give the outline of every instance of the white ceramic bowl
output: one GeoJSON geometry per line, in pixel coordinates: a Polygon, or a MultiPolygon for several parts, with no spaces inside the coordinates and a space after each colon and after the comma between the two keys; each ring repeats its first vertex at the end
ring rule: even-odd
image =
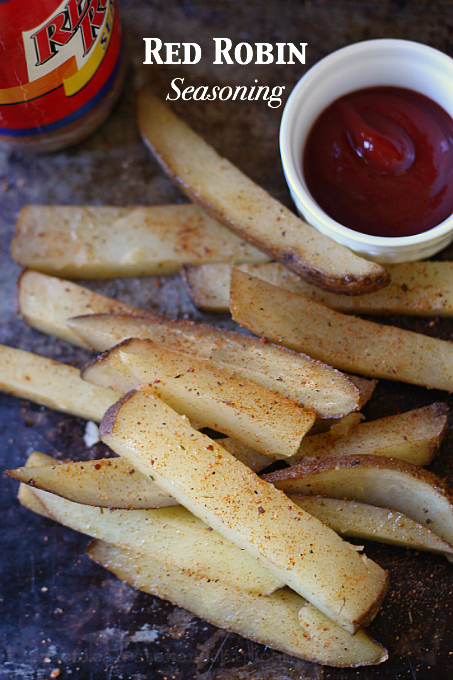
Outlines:
{"type": "Polygon", "coordinates": [[[286,104],[280,128],[280,147],[284,173],[293,199],[300,214],[318,230],[362,256],[384,264],[423,259],[431,256],[447,246],[453,239],[453,215],[435,227],[420,234],[403,237],[381,237],[359,233],[340,224],[327,215],[314,200],[307,188],[303,174],[302,161],[306,139],[315,121],[330,104],[343,95],[356,90],[376,86],[394,86],[412,89],[434,100],[453,117],[453,60],[442,53],[425,45],[405,40],[383,39],[358,43],[341,49],[324,58],[308,71],[295,87],[286,104]]]}

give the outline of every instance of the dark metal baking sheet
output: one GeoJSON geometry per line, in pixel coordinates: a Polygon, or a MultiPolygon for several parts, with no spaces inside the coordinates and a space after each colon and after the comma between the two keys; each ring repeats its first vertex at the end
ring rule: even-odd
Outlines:
{"type": "MultiPolygon", "coordinates": [[[[296,660],[222,631],[169,604],[130,589],[84,557],[87,538],[25,511],[16,500],[17,485],[2,475],[0,479],[1,554],[0,678],[42,679],[60,669],[60,678],[78,680],[167,678],[209,680],[288,678],[292,680],[441,680],[453,677],[453,567],[442,557],[368,544],[365,552],[390,571],[391,590],[370,632],[390,650],[390,660],[380,667],[354,670],[331,669],[296,660]]],[[[307,42],[307,68],[332,50],[361,39],[392,37],[419,40],[451,54],[453,47],[453,15],[451,2],[362,2],[273,0],[265,2],[191,0],[124,0],[120,3],[129,60],[127,85],[119,105],[107,123],[86,142],[60,153],[29,157],[0,151],[0,341],[81,366],[89,355],[29,329],[15,312],[15,289],[19,268],[10,260],[9,245],[18,211],[26,203],[106,204],[165,203],[185,200],[164,176],[141,144],[134,121],[134,98],[139,87],[147,81],[164,97],[172,77],[186,77],[190,84],[252,84],[256,77],[261,84],[286,85],[285,96],[305,70],[303,66],[218,67],[207,57],[194,67],[143,66],[143,37],[159,37],[170,42],[199,41],[205,55],[212,53],[212,37],[223,36],[239,41],[307,42]]],[[[177,110],[220,151],[287,205],[291,205],[281,170],[278,152],[278,130],[282,109],[272,109],[261,103],[178,103],[177,110]]],[[[101,443],[88,450],[83,444],[84,422],[0,393],[0,449],[3,469],[19,466],[33,449],[72,458],[100,457],[107,451],[101,443]]],[[[187,297],[178,277],[87,283],[95,289],[173,317],[200,319],[235,327],[226,316],[200,315],[187,297]]],[[[448,394],[381,381],[365,413],[369,419],[392,414],[439,400],[452,401],[448,394]]],[[[403,318],[389,320],[403,327],[451,340],[453,322],[435,319],[413,320],[403,318]]],[[[431,469],[452,482],[452,429],[431,469]]]]}

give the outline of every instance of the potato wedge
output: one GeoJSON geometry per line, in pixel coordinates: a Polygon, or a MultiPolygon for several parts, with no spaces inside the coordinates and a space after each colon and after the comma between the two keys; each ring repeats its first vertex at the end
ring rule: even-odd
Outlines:
{"type": "Polygon", "coordinates": [[[368,376],[400,381],[453,392],[453,343],[433,338],[394,327],[383,325],[333,311],[320,304],[289,292],[235,269],[232,274],[231,293],[231,310],[234,319],[241,325],[255,333],[295,351],[304,352],[341,370],[359,373],[368,376]]]}
{"type": "MultiPolygon", "coordinates": [[[[29,455],[26,466],[7,471],[5,473],[23,484],[52,493],[77,503],[100,507],[120,509],[148,509],[178,505],[177,501],[165,491],[138,470],[133,468],[125,458],[102,459],[85,461],[60,461],[48,455],[36,451],[29,455]]],[[[269,466],[269,458],[228,438],[221,439],[224,448],[250,468],[257,471],[269,466]]]]}
{"type": "MultiPolygon", "coordinates": [[[[353,637],[306,601],[288,588],[280,588],[266,597],[219,580],[210,578],[194,571],[189,564],[180,569],[162,563],[149,556],[115,546],[100,540],[93,540],[86,551],[92,559],[135,587],[173,602],[192,611],[215,625],[227,628],[271,647],[311,661],[341,667],[379,664],[388,658],[387,650],[373,641],[362,629],[353,637]],[[282,625],[275,625],[276,621],[281,621],[282,625]]],[[[52,519],[31,488],[20,484],[19,499],[24,506],[40,515],[52,519]]]]}
{"type": "MultiPolygon", "coordinates": [[[[33,492],[32,488],[23,483],[20,483],[17,497],[22,506],[46,518],[51,519],[49,514],[44,505],[33,492]]],[[[34,451],[28,456],[25,467],[28,471],[32,468],[49,467],[59,462],[56,459],[49,455],[34,451]]]]}
{"type": "Polygon", "coordinates": [[[343,373],[348,379],[351,382],[356,386],[360,393],[361,409],[371,398],[378,381],[374,379],[370,379],[355,375],[352,375],[347,373],[343,373]]]}
{"type": "Polygon", "coordinates": [[[78,504],[39,489],[33,489],[33,494],[44,507],[47,517],[75,530],[134,551],[179,570],[187,570],[206,578],[219,579],[242,590],[266,595],[283,586],[284,581],[271,573],[256,560],[217,533],[181,506],[162,508],[150,510],[113,510],[106,512],[101,508],[78,504]]]}
{"type": "Polygon", "coordinates": [[[31,487],[21,483],[19,489],[17,497],[22,506],[48,519],[52,519],[51,518],[44,505],[37,497],[34,493],[31,487]]]}
{"type": "MultiPolygon", "coordinates": [[[[133,473],[127,459],[119,458],[111,460],[87,461],[56,464],[56,459],[33,451],[25,467],[5,472],[22,483],[20,489],[27,483],[33,488],[50,492],[77,503],[102,507],[132,509],[147,509],[174,505],[178,502],[136,469],[133,473]]],[[[402,514],[388,509],[355,502],[294,494],[289,494],[291,500],[332,529],[341,535],[389,543],[402,547],[429,551],[442,554],[451,559],[453,555],[453,548],[443,541],[426,527],[402,514]]],[[[34,496],[40,507],[40,515],[49,516],[44,505],[34,496]]]]}
{"type": "Polygon", "coordinates": [[[387,659],[387,651],[361,630],[352,637],[288,588],[281,589],[265,598],[241,591],[221,582],[201,578],[189,572],[182,573],[151,560],[100,541],[92,541],[86,553],[96,562],[133,587],[171,601],[178,606],[183,607],[213,624],[242,635],[247,638],[296,657],[332,666],[343,667],[377,664],[387,659]]]}
{"type": "Polygon", "coordinates": [[[231,438],[228,437],[219,439],[218,442],[222,447],[245,465],[255,472],[259,473],[266,467],[270,465],[273,461],[278,459],[278,456],[276,456],[269,454],[264,455],[252,448],[244,445],[231,438]]]}
{"type": "Polygon", "coordinates": [[[22,316],[27,323],[41,332],[58,337],[74,345],[88,349],[92,348],[67,326],[66,321],[71,316],[103,313],[108,314],[117,314],[146,316],[147,312],[130,306],[119,301],[94,292],[86,288],[60,278],[50,276],[31,270],[24,270],[21,275],[18,282],[18,300],[19,310],[22,316]]]}
{"type": "Polygon", "coordinates": [[[47,466],[57,465],[61,463],[58,459],[48,454],[43,453],[38,451],[33,451],[27,458],[25,467],[29,470],[30,468],[49,467],[47,466]]]}
{"type": "Polygon", "coordinates": [[[436,476],[426,470],[402,461],[378,456],[347,455],[334,456],[320,460],[308,460],[294,466],[263,476],[264,479],[289,494],[316,495],[357,501],[386,508],[400,512],[428,527],[434,533],[448,543],[453,546],[453,507],[450,489],[436,476]]]}
{"type": "Polygon", "coordinates": [[[290,494],[291,500],[339,534],[346,538],[351,537],[386,543],[400,547],[431,552],[444,555],[451,560],[453,556],[453,547],[444,541],[422,524],[399,512],[385,508],[348,500],[290,494]]]}
{"type": "Polygon", "coordinates": [[[314,361],[305,355],[287,351],[269,343],[262,343],[258,340],[242,334],[190,322],[153,320],[149,318],[135,319],[105,315],[72,318],[68,323],[72,329],[89,343],[110,347],[130,337],[147,338],[159,345],[192,355],[199,359],[209,361],[213,366],[234,372],[268,389],[278,392],[308,410],[312,410],[319,418],[338,417],[357,409],[361,403],[361,392],[348,378],[323,363],[314,361]]]}
{"type": "Polygon", "coordinates": [[[26,351],[6,346],[0,344],[0,390],[62,412],[71,414],[89,420],[100,422],[105,412],[118,399],[120,395],[107,389],[89,384],[80,377],[79,371],[75,368],[26,351]]]}
{"type": "Polygon", "coordinates": [[[379,265],[362,259],[322,234],[295,215],[248,178],[226,159],[221,157],[162,102],[149,91],[145,90],[140,93],[138,101],[138,120],[143,139],[163,169],[188,196],[220,221],[266,253],[272,259],[278,260],[310,282],[328,290],[350,294],[362,294],[380,288],[388,283],[390,278],[385,269],[379,265]]]}
{"type": "MultiPolygon", "coordinates": [[[[197,308],[204,311],[217,312],[229,312],[231,274],[232,267],[226,263],[222,263],[214,266],[208,265],[184,265],[181,270],[181,276],[184,282],[188,294],[197,308]]],[[[268,263],[272,266],[275,264],[278,268],[288,272],[288,275],[300,279],[299,277],[284,266],[279,263],[268,263]]],[[[267,280],[266,273],[270,274],[267,269],[262,274],[261,270],[252,270],[252,275],[267,280]]],[[[238,267],[243,271],[242,266],[238,267]]],[[[282,283],[280,287],[285,287],[282,283]]]]}
{"type": "Polygon", "coordinates": [[[298,452],[288,462],[292,465],[305,457],[321,459],[326,456],[349,454],[369,454],[397,458],[419,466],[424,466],[430,463],[441,443],[447,424],[447,406],[442,403],[435,403],[428,406],[373,421],[360,423],[345,434],[334,427],[326,433],[305,437],[298,452]]]}
{"type": "Polygon", "coordinates": [[[121,276],[163,275],[178,273],[183,263],[249,262],[264,262],[267,258],[263,253],[240,238],[196,206],[188,204],[143,207],[28,205],[23,208],[19,216],[11,249],[12,257],[22,266],[68,278],[110,278],[121,276]]]}
{"type": "Polygon", "coordinates": [[[309,410],[313,410],[319,418],[337,418],[359,408],[369,397],[376,383],[364,379],[348,378],[325,364],[315,361],[304,355],[288,351],[270,344],[265,345],[257,340],[244,335],[192,322],[182,321],[170,321],[95,293],[71,282],[26,270],[19,281],[19,304],[22,315],[29,324],[41,331],[54,335],[74,344],[98,350],[105,350],[130,337],[148,338],[160,345],[189,353],[238,373],[269,389],[279,392],[309,410]],[[94,315],[95,318],[72,319],[67,326],[66,319],[82,315],[94,315]],[[146,318],[135,323],[129,316],[146,318]],[[112,313],[126,315],[120,319],[112,317],[112,313]],[[97,317],[104,312],[106,317],[97,317]]]}
{"type": "Polygon", "coordinates": [[[147,389],[127,393],[106,415],[100,429],[100,438],[117,453],[125,457],[144,474],[152,476],[155,482],[217,531],[260,560],[278,577],[351,633],[372,619],[377,612],[387,587],[387,573],[370,560],[365,560],[330,530],[294,505],[271,485],[264,482],[213,440],[191,428],[187,419],[179,415],[147,389]]]}
{"type": "Polygon", "coordinates": [[[448,317],[453,315],[453,263],[449,262],[411,262],[385,266],[391,277],[391,283],[384,288],[369,294],[354,296],[330,293],[308,283],[279,263],[220,264],[184,265],[181,272],[189,294],[197,307],[204,311],[229,311],[231,274],[233,267],[266,281],[271,284],[325,305],[340,312],[363,314],[404,314],[422,316],[443,316],[448,317]]]}
{"type": "Polygon", "coordinates": [[[119,458],[72,462],[59,462],[49,456],[51,463],[43,461],[40,466],[30,465],[7,471],[6,474],[23,483],[59,496],[76,503],[106,508],[125,509],[147,509],[173,506],[179,503],[143,474],[133,469],[126,459],[119,458]]]}
{"type": "Polygon", "coordinates": [[[146,386],[173,409],[203,427],[207,427],[232,437],[240,443],[253,448],[262,453],[286,457],[293,456],[298,450],[302,439],[316,420],[314,413],[305,411],[293,402],[238,375],[186,354],[159,346],[149,340],[130,339],[92,360],[82,371],[82,377],[91,383],[123,393],[135,387],[146,386]]]}

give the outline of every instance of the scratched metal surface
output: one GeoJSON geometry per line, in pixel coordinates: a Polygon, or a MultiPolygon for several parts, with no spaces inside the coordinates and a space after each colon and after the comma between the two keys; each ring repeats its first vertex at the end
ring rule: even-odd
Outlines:
{"type": "MultiPolygon", "coordinates": [[[[379,668],[352,670],[330,669],[296,660],[220,630],[173,606],[133,590],[93,564],[83,554],[88,539],[23,510],[15,500],[16,484],[2,476],[0,480],[1,554],[0,678],[47,678],[60,669],[59,677],[77,680],[168,678],[210,680],[286,678],[296,680],[440,680],[453,677],[452,613],[453,597],[452,567],[443,558],[367,544],[367,554],[390,571],[392,585],[383,609],[370,630],[389,650],[392,658],[379,668]]],[[[264,84],[292,86],[303,73],[304,67],[218,67],[205,57],[196,67],[142,67],[142,37],[158,36],[167,41],[197,40],[208,56],[213,36],[229,36],[235,41],[307,41],[307,67],[332,50],[358,40],[379,37],[398,37],[419,40],[451,54],[453,50],[453,16],[450,2],[301,2],[291,0],[260,2],[156,0],[121,2],[129,59],[127,88],[113,116],[92,138],[67,151],[43,157],[0,153],[0,226],[1,250],[0,341],[81,366],[89,355],[29,329],[16,314],[14,300],[18,268],[9,258],[9,243],[19,208],[28,202],[108,204],[161,203],[183,200],[144,150],[134,124],[134,99],[138,87],[147,80],[164,96],[174,76],[186,77],[190,84],[252,84],[255,78],[264,84]]],[[[282,109],[272,110],[261,103],[185,104],[176,109],[219,150],[286,204],[290,204],[279,161],[277,134],[282,109]]],[[[88,450],[83,444],[84,422],[0,393],[0,445],[2,469],[19,466],[33,449],[79,459],[103,456],[106,451],[101,443],[88,450]]],[[[90,285],[97,290],[174,317],[201,318],[188,299],[177,276],[169,279],[112,281],[90,285]]],[[[371,419],[451,397],[422,389],[381,382],[366,412],[371,419]]],[[[452,337],[453,324],[449,321],[394,319],[401,326],[447,339],[452,337]]],[[[451,429],[432,469],[453,482],[451,429]]],[[[202,318],[233,327],[227,317],[206,317],[202,318]]]]}

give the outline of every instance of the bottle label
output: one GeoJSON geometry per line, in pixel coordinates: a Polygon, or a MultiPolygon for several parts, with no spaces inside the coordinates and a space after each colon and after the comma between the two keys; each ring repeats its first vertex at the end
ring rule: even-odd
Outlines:
{"type": "Polygon", "coordinates": [[[0,134],[12,137],[31,137],[52,132],[74,123],[97,105],[108,93],[119,70],[121,51],[121,31],[114,0],[65,0],[61,2],[49,0],[39,3],[21,0],[8,0],[0,4],[1,47],[0,52],[0,134]],[[31,9],[27,15],[27,5],[31,9]]]}

